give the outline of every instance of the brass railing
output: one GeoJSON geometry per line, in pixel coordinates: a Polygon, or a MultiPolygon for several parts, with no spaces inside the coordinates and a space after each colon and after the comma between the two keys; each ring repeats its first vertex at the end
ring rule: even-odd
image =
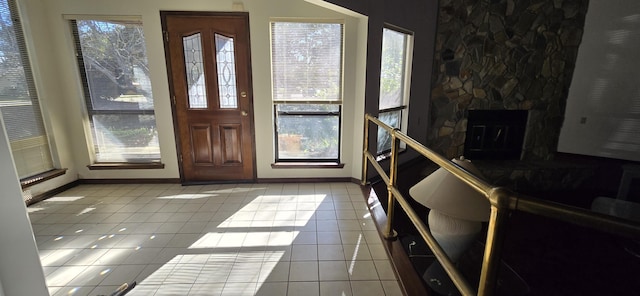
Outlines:
{"type": "Polygon", "coordinates": [[[640,224],[623,219],[590,211],[584,209],[542,200],[516,193],[505,188],[493,186],[419,143],[397,129],[390,127],[368,113],[365,117],[362,185],[366,183],[368,162],[374,167],[387,186],[388,198],[387,223],[384,232],[384,236],[389,239],[397,236],[393,229],[394,201],[398,202],[418,231],[462,295],[493,295],[496,287],[497,273],[501,258],[501,249],[504,238],[505,223],[510,211],[520,211],[556,219],[562,221],[627,237],[636,238],[640,237],[640,224]],[[398,150],[400,141],[441,167],[445,169],[485,196],[491,204],[491,210],[486,239],[479,284],[477,289],[473,288],[438,244],[424,223],[396,187],[398,163],[398,150]],[[392,139],[389,176],[378,163],[375,156],[368,151],[369,139],[368,140],[370,122],[387,131],[392,139]]]}

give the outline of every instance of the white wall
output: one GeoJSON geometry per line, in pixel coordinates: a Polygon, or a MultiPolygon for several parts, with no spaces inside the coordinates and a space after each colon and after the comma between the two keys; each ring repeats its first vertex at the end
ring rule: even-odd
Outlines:
{"type": "MultiPolygon", "coordinates": [[[[181,1],[165,0],[121,0],[99,1],[75,0],[19,0],[24,8],[23,14],[28,22],[25,26],[29,32],[28,38],[44,111],[50,122],[49,130],[53,137],[59,167],[70,168],[66,175],[33,187],[34,194],[61,186],[76,179],[141,178],[178,178],[179,174],[168,83],[160,19],[160,10],[201,11],[231,11],[232,0],[185,0],[181,1]],[[92,163],[87,147],[91,135],[86,128],[87,118],[84,110],[83,95],[79,79],[72,38],[68,22],[63,19],[63,14],[114,15],[136,15],[142,18],[147,47],[162,160],[165,165],[165,169],[151,170],[89,170],[86,166],[92,163]]],[[[257,171],[258,178],[333,177],[360,177],[364,96],[364,83],[366,51],[366,19],[352,14],[347,15],[300,0],[244,0],[243,4],[250,17],[251,54],[254,98],[257,171]],[[346,24],[345,49],[344,108],[341,161],[346,164],[343,169],[273,169],[270,164],[274,161],[273,118],[271,99],[269,21],[271,17],[298,17],[344,19],[346,24]]]]}
{"type": "Polygon", "coordinates": [[[582,42],[579,49],[575,70],[569,93],[564,122],[559,140],[558,151],[595,156],[640,161],[640,70],[638,58],[640,47],[640,3],[632,0],[621,0],[612,2],[608,1],[590,1],[587,14],[582,42]]]}

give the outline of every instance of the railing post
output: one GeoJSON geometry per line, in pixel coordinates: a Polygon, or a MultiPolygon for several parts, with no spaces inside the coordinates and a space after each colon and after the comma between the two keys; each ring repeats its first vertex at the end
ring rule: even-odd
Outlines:
{"type": "Polygon", "coordinates": [[[397,155],[399,144],[396,135],[398,129],[394,129],[390,134],[392,143],[391,144],[391,158],[390,163],[389,184],[387,185],[388,197],[387,223],[384,235],[386,239],[391,240],[397,238],[397,232],[393,229],[394,209],[395,199],[393,193],[393,189],[396,185],[397,173],[397,155]]]}
{"type": "Polygon", "coordinates": [[[501,261],[501,254],[509,211],[509,204],[510,192],[503,188],[496,188],[490,191],[489,198],[491,205],[491,212],[489,221],[483,261],[478,291],[478,295],[485,296],[494,295],[496,287],[498,273],[501,261]]]}
{"type": "Polygon", "coordinates": [[[367,175],[368,160],[367,156],[369,139],[369,121],[368,116],[369,115],[365,114],[364,121],[364,136],[363,153],[362,172],[361,181],[361,185],[366,185],[367,175]]]}

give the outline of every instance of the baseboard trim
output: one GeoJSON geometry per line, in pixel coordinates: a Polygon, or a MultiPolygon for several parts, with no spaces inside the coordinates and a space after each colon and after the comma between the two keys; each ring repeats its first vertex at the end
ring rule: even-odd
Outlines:
{"type": "MultiPolygon", "coordinates": [[[[80,184],[80,180],[76,180],[74,181],[61,186],[45,192],[37,195],[25,201],[26,205],[28,206],[44,200],[53,196],[60,193],[75,187],[80,184]]],[[[26,189],[22,191],[24,192],[29,190],[27,189],[26,189]]]]}
{"type": "Polygon", "coordinates": [[[79,184],[168,184],[180,184],[181,182],[179,178],[137,178],[135,179],[79,179],[79,184]]]}
{"type": "Polygon", "coordinates": [[[359,184],[359,180],[356,182],[354,182],[355,178],[345,177],[347,178],[336,178],[330,177],[332,178],[260,178],[256,179],[256,183],[317,183],[340,182],[350,182],[359,184]]]}

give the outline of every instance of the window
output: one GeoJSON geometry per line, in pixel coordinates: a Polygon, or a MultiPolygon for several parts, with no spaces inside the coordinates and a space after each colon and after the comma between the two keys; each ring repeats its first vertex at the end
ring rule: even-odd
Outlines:
{"type": "Polygon", "coordinates": [[[27,178],[53,169],[53,164],[47,136],[28,58],[22,29],[16,6],[15,0],[1,0],[0,5],[0,63],[0,108],[11,146],[14,161],[18,174],[21,179],[27,178]]]}
{"type": "Polygon", "coordinates": [[[114,162],[151,162],[160,160],[160,152],[154,112],[154,104],[150,81],[142,24],[138,21],[71,20],[78,55],[78,62],[84,89],[86,105],[92,134],[94,156],[97,163],[114,162]]]}
{"type": "MultiPolygon", "coordinates": [[[[380,76],[379,112],[378,117],[381,121],[392,127],[397,128],[406,132],[406,124],[408,107],[410,67],[411,63],[412,49],[411,35],[393,29],[385,28],[383,30],[382,52],[380,76]]],[[[377,151],[379,155],[387,153],[391,150],[391,135],[385,130],[379,128],[378,132],[377,151]]]]}
{"type": "Polygon", "coordinates": [[[334,22],[294,22],[285,21],[271,23],[272,82],[275,119],[276,162],[298,161],[319,162],[339,162],[341,122],[343,49],[343,24],[334,22]]]}

